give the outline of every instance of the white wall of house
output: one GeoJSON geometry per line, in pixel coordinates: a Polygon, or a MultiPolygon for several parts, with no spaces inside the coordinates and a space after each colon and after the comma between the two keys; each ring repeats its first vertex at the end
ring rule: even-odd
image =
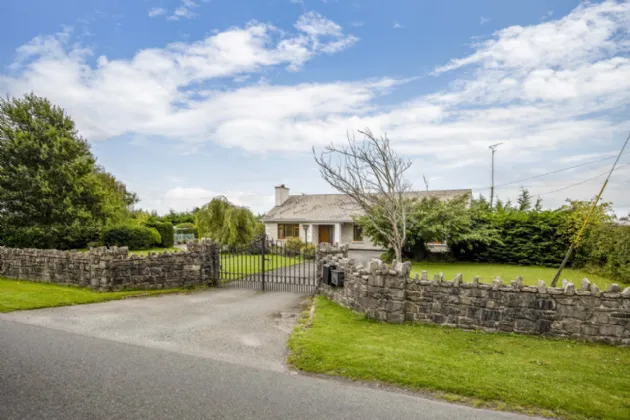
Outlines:
{"type": "Polygon", "coordinates": [[[358,241],[354,241],[354,223],[342,223],[341,238],[341,244],[349,244],[349,249],[364,250],[381,250],[382,247],[375,245],[367,236],[363,236],[362,240],[358,241]]]}
{"type": "MultiPolygon", "coordinates": [[[[361,241],[354,241],[354,223],[323,223],[323,225],[333,226],[332,237],[333,243],[348,244],[350,249],[363,250],[379,250],[383,248],[374,244],[369,238],[364,236],[361,241]]],[[[317,245],[319,241],[319,225],[312,223],[300,223],[300,238],[303,242],[305,238],[304,229],[305,225],[309,226],[307,237],[308,243],[317,245]]],[[[278,223],[265,223],[267,235],[274,240],[278,240],[278,223]]]]}
{"type": "Polygon", "coordinates": [[[265,223],[265,229],[266,235],[270,238],[274,240],[278,240],[277,223],[265,223]]]}

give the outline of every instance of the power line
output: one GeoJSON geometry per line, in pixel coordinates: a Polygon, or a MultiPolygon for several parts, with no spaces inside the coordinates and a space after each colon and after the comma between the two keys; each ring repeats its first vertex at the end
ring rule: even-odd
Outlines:
{"type": "MultiPolygon", "coordinates": [[[[594,180],[609,173],[609,171],[608,171],[601,173],[591,178],[581,181],[577,183],[566,186],[556,190],[548,191],[543,193],[537,194],[533,194],[531,195],[538,196],[542,196],[562,191],[576,186],[581,185],[594,180]]],[[[615,171],[625,167],[630,166],[630,162],[615,169],[615,171]]]]}
{"type": "MultiPolygon", "coordinates": [[[[604,158],[600,159],[579,164],[568,167],[563,168],[526,178],[512,181],[494,186],[495,189],[498,188],[511,185],[516,184],[534,179],[541,178],[546,176],[555,174],[559,173],[573,169],[601,162],[615,158],[617,156],[611,156],[604,158]]],[[[491,190],[493,187],[486,187],[473,190],[478,192],[481,191],[491,190]]],[[[622,154],[623,155],[630,154],[630,151],[622,154]]]]}
{"type": "Polygon", "coordinates": [[[571,256],[576,245],[579,241],[584,230],[588,223],[590,218],[594,213],[598,204],[619,161],[624,152],[625,149],[630,141],[630,135],[629,133],[611,168],[598,194],[593,202],[592,206],[575,238],[572,242],[551,284],[554,288],[560,277],[562,272],[571,256]]]}

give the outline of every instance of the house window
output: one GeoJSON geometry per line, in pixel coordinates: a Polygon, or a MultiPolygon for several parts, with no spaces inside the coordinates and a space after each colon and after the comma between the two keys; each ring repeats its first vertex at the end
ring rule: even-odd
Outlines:
{"type": "Polygon", "coordinates": [[[299,224],[278,224],[278,239],[284,239],[292,237],[298,237],[299,239],[300,232],[299,228],[299,224]]]}
{"type": "Polygon", "coordinates": [[[354,224],[353,229],[353,241],[357,242],[359,241],[363,241],[363,230],[362,226],[361,226],[354,224]]]}

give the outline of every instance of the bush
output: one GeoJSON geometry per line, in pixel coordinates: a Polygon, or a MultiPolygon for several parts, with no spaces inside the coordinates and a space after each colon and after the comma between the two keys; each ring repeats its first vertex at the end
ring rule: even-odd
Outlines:
{"type": "Polygon", "coordinates": [[[296,237],[291,237],[286,239],[284,245],[286,250],[289,251],[296,253],[296,254],[299,253],[302,248],[305,244],[304,243],[300,238],[296,237]]]}
{"type": "Polygon", "coordinates": [[[102,237],[101,239],[104,245],[109,246],[127,246],[131,250],[135,250],[148,249],[162,242],[159,232],[156,229],[143,226],[125,225],[118,225],[105,228],[102,233],[102,237]]]}
{"type": "Polygon", "coordinates": [[[310,259],[314,259],[315,257],[316,252],[316,248],[314,244],[307,244],[303,246],[302,246],[300,250],[301,253],[304,258],[310,259]]]}
{"type": "Polygon", "coordinates": [[[174,243],[174,228],[172,224],[168,222],[163,222],[155,220],[148,220],[145,224],[147,227],[156,229],[162,239],[155,245],[167,248],[173,247],[174,243]]]}
{"type": "Polygon", "coordinates": [[[152,246],[160,246],[162,243],[162,238],[159,232],[156,228],[149,228],[151,232],[153,240],[152,241],[152,246]]]}

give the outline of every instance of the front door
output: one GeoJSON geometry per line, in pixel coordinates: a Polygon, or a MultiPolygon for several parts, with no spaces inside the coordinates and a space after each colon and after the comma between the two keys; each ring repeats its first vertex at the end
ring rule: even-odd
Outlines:
{"type": "Polygon", "coordinates": [[[320,243],[325,242],[332,244],[332,232],[333,226],[329,225],[320,225],[319,228],[318,242],[320,243]]]}

